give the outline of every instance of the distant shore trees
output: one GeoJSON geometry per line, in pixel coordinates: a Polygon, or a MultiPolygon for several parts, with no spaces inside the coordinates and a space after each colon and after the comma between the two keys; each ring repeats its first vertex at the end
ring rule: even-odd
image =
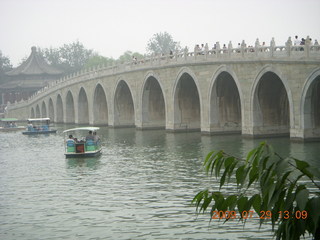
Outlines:
{"type": "MultiPolygon", "coordinates": [[[[49,64],[63,71],[67,74],[73,72],[78,71],[84,68],[88,68],[100,65],[101,66],[108,66],[120,64],[131,61],[135,59],[138,61],[146,57],[142,54],[137,52],[133,52],[129,50],[125,51],[117,60],[111,57],[105,57],[96,52],[92,49],[87,49],[82,43],[77,40],[77,41],[57,47],[41,48],[37,46],[37,50],[46,61],[49,64]]],[[[179,42],[175,42],[170,34],[166,32],[153,34],[153,37],[147,42],[147,50],[149,54],[167,54],[181,50],[180,44],[179,42]]],[[[0,50],[0,82],[5,72],[11,70],[12,66],[8,57],[2,55],[0,50]]],[[[26,60],[26,58],[22,59],[20,64],[26,60]]]]}
{"type": "Polygon", "coordinates": [[[5,77],[4,73],[12,69],[12,65],[9,58],[8,57],[3,55],[2,51],[0,49],[0,84],[4,81],[4,77],[5,77]]]}
{"type": "Polygon", "coordinates": [[[171,52],[180,51],[181,49],[180,43],[173,40],[173,38],[169,33],[165,32],[161,32],[153,35],[153,36],[149,41],[147,45],[147,49],[148,53],[158,55],[158,54],[162,54],[166,55],[170,53],[171,52]]]}

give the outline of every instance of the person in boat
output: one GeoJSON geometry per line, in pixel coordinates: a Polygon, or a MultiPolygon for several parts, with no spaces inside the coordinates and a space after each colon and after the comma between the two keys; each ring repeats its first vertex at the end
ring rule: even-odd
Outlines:
{"type": "Polygon", "coordinates": [[[69,135],[69,137],[66,142],[68,143],[66,144],[71,143],[75,143],[75,141],[73,137],[73,135],[69,135]]]}
{"type": "Polygon", "coordinates": [[[86,141],[91,140],[95,141],[94,140],[93,132],[91,131],[89,131],[87,136],[86,137],[86,141]]]}
{"type": "Polygon", "coordinates": [[[32,131],[33,127],[33,124],[30,122],[28,122],[27,127],[28,131],[32,131]]]}
{"type": "Polygon", "coordinates": [[[93,132],[94,140],[96,142],[97,142],[101,139],[100,138],[97,134],[97,132],[93,132]]]}

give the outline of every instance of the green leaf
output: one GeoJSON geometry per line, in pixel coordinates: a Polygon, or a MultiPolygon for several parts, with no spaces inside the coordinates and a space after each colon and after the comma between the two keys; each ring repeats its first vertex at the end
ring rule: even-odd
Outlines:
{"type": "Polygon", "coordinates": [[[215,171],[215,176],[218,177],[219,177],[221,168],[224,162],[224,159],[225,161],[223,154],[222,156],[222,152],[219,157],[219,160],[217,160],[215,171]]]}
{"type": "Polygon", "coordinates": [[[311,199],[310,199],[307,205],[308,205],[308,214],[311,218],[313,222],[314,226],[318,226],[319,227],[320,213],[319,208],[320,210],[320,197],[315,197],[311,199]]]}
{"type": "Polygon", "coordinates": [[[234,209],[237,203],[237,197],[236,195],[232,195],[228,197],[227,197],[224,203],[224,207],[225,207],[227,211],[227,209],[231,210],[235,210],[234,209]]]}
{"type": "Polygon", "coordinates": [[[238,185],[243,183],[244,177],[244,171],[245,165],[243,165],[237,169],[236,172],[236,177],[237,183],[238,185]]]}
{"type": "Polygon", "coordinates": [[[317,168],[311,167],[309,167],[305,170],[309,170],[307,171],[310,172],[313,176],[319,180],[320,180],[320,170],[317,168]]]}
{"type": "Polygon", "coordinates": [[[238,211],[241,213],[246,210],[245,208],[248,201],[248,198],[243,196],[239,198],[237,202],[238,211]]]}
{"type": "Polygon", "coordinates": [[[254,194],[256,195],[253,195],[251,199],[252,199],[252,205],[255,211],[255,212],[259,214],[260,213],[261,201],[261,196],[258,194],[254,194]]]}
{"type": "Polygon", "coordinates": [[[222,189],[220,188],[224,185],[226,177],[226,176],[228,172],[229,167],[227,167],[224,172],[220,180],[220,184],[219,189],[222,189]]]}
{"type": "MultiPolygon", "coordinates": [[[[309,191],[307,189],[303,189],[301,190],[297,193],[296,198],[297,204],[299,208],[301,211],[304,210],[308,200],[309,196],[309,191]]],[[[320,212],[320,207],[319,210],[320,212]]]]}
{"type": "Polygon", "coordinates": [[[307,162],[296,159],[294,159],[296,163],[297,168],[300,170],[302,170],[310,166],[309,165],[307,162]]]}
{"type": "Polygon", "coordinates": [[[251,170],[250,171],[249,176],[249,180],[248,189],[252,183],[257,179],[258,179],[258,168],[254,166],[253,166],[251,170]]]}
{"type": "Polygon", "coordinates": [[[235,161],[235,158],[233,157],[230,157],[226,158],[224,165],[226,169],[228,167],[235,161]]]}

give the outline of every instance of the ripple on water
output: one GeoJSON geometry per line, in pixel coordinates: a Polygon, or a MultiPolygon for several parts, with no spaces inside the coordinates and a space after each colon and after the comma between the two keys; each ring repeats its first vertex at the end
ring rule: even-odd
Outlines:
{"type": "MultiPolygon", "coordinates": [[[[64,129],[64,125],[58,125],[58,134],[43,136],[25,136],[20,133],[0,134],[0,175],[0,239],[141,239],[271,239],[270,225],[265,225],[259,230],[259,222],[253,219],[248,220],[245,227],[237,221],[213,221],[209,222],[208,215],[196,215],[194,207],[190,203],[194,195],[205,186],[214,186],[218,188],[217,184],[208,180],[201,168],[203,159],[209,150],[224,148],[237,154],[242,155],[256,143],[236,136],[218,137],[202,136],[198,133],[178,134],[168,134],[164,131],[136,131],[132,129],[102,129],[100,135],[104,149],[100,158],[66,160],[63,153],[63,137],[61,133],[64,129]]],[[[283,141],[287,152],[293,152],[289,141],[283,141]]],[[[230,184],[227,191],[234,192],[236,188],[230,184]]],[[[307,151],[296,147],[300,154],[307,151]]],[[[315,150],[311,152],[318,154],[315,150]]]]}

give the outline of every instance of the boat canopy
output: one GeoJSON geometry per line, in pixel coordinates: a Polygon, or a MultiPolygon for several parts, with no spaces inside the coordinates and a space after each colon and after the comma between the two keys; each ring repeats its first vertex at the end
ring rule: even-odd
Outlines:
{"type": "Polygon", "coordinates": [[[68,129],[62,132],[65,133],[73,131],[93,131],[93,132],[98,130],[100,128],[98,127],[78,127],[80,128],[76,128],[68,129]]]}
{"type": "Polygon", "coordinates": [[[0,121],[5,122],[15,122],[19,120],[16,118],[3,118],[1,119],[0,120],[0,121]]]}
{"type": "Polygon", "coordinates": [[[50,118],[29,118],[31,119],[26,119],[31,122],[40,121],[50,121],[50,118]]]}

